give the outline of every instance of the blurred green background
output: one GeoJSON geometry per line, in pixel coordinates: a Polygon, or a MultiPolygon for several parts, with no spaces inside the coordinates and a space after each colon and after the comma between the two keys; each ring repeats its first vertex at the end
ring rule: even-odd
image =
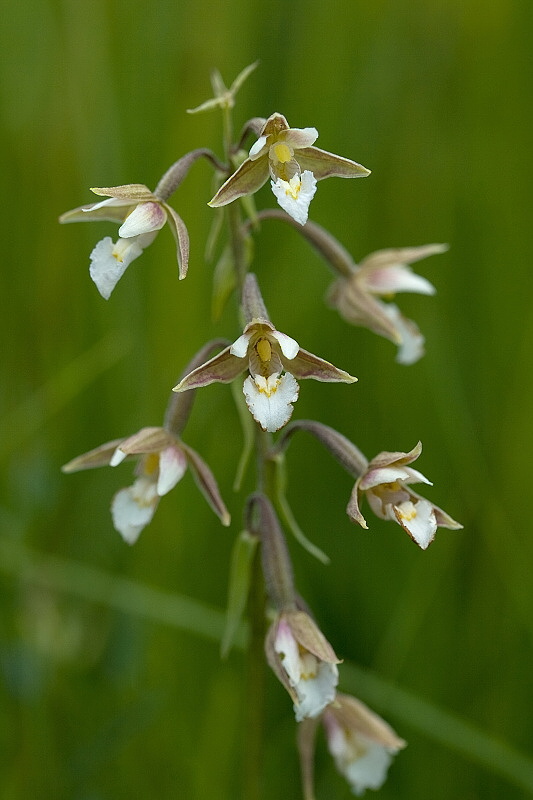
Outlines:
{"type": "MultiPolygon", "coordinates": [[[[23,0],[2,6],[1,143],[3,273],[0,322],[2,348],[0,548],[0,799],[240,798],[244,657],[237,651],[221,663],[216,639],[226,596],[228,565],[244,499],[230,488],[241,449],[235,412],[227,386],[211,386],[198,397],[185,439],[212,465],[235,521],[223,530],[198,493],[189,474],[167,498],[135,547],[127,547],[110,525],[109,504],[114,492],[131,481],[131,466],[63,476],[60,464],[105,441],[161,422],[170,387],[195,350],[210,336],[238,334],[231,306],[217,326],[210,319],[211,268],[202,257],[210,222],[211,170],[200,162],[171,200],[189,227],[192,249],[189,277],[178,284],[172,238],[167,231],[130,267],[109,302],[102,301],[87,274],[89,252],[99,239],[117,229],[106,222],[58,227],[58,214],[92,199],[88,187],[141,181],[153,187],[170,162],[192,148],[208,145],[220,153],[220,116],[183,113],[211,96],[209,73],[217,66],[228,83],[248,62],[262,61],[240,94],[234,122],[281,111],[294,126],[317,126],[320,146],[358,160],[374,172],[364,181],[325,181],[312,202],[311,217],[337,235],[357,260],[379,248],[447,241],[451,251],[417,265],[438,290],[437,297],[400,296],[400,306],[426,334],[427,356],[413,367],[398,366],[391,343],[346,324],[321,301],[331,278],[321,260],[292,229],[268,221],[258,237],[255,265],[273,321],[311,350],[360,377],[356,387],[303,383],[294,418],[314,417],[343,431],[371,457],[383,449],[409,450],[420,438],[425,448],[417,466],[435,482],[426,494],[466,526],[463,532],[441,530],[428,552],[420,552],[398,527],[371,519],[368,533],[351,525],[344,512],[352,482],[315,441],[297,436],[289,452],[290,500],[302,528],[333,560],[325,568],[291,541],[298,584],[336,650],[346,659],[344,687],[380,711],[410,745],[395,761],[380,798],[522,798],[533,794],[533,767],[526,757],[533,743],[531,494],[527,481],[533,434],[531,226],[533,10],[530,0],[478,0],[293,2],[141,0],[23,0]],[[198,608],[185,609],[180,597],[191,597],[209,611],[202,636],[183,628],[200,626],[198,608]]],[[[264,768],[265,798],[300,796],[291,703],[270,674],[264,768]]],[[[319,742],[317,799],[344,800],[352,795],[319,742]]],[[[256,196],[259,209],[274,205],[267,187],[256,196]]]]}

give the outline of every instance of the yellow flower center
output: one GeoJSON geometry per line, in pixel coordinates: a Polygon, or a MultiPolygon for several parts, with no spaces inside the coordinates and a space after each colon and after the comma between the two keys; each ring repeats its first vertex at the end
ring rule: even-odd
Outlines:
{"type": "Polygon", "coordinates": [[[416,505],[409,501],[407,501],[398,506],[397,510],[401,519],[407,522],[411,521],[416,518],[417,514],[416,505]]]}
{"type": "Polygon", "coordinates": [[[291,150],[287,144],[283,143],[276,143],[273,147],[274,155],[277,160],[281,163],[285,163],[291,161],[293,155],[291,150]]]}
{"type": "Polygon", "coordinates": [[[254,381],[260,393],[264,394],[269,397],[276,392],[282,380],[275,373],[266,378],[260,375],[254,376],[254,381]]]}
{"type": "Polygon", "coordinates": [[[272,354],[272,349],[269,341],[265,338],[260,338],[256,345],[256,350],[260,359],[264,363],[270,361],[272,354]]]}
{"type": "Polygon", "coordinates": [[[286,195],[291,197],[295,200],[297,200],[301,189],[301,181],[298,175],[295,175],[287,184],[285,191],[286,195]]]}
{"type": "Polygon", "coordinates": [[[145,456],[143,462],[143,473],[148,476],[153,475],[159,467],[159,453],[150,453],[145,456]]]}

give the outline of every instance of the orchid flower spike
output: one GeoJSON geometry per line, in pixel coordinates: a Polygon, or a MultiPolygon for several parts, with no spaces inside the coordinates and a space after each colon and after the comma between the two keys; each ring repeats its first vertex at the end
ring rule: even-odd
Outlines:
{"type": "Polygon", "coordinates": [[[325,730],[328,747],[339,771],[346,779],[356,795],[362,795],[366,789],[379,789],[386,780],[387,771],[394,755],[406,746],[406,742],[397,736],[391,727],[381,718],[360,701],[353,697],[343,694],[337,694],[335,701],[323,711],[322,722],[325,730]]]}
{"type": "Polygon", "coordinates": [[[358,266],[352,263],[351,269],[331,286],[327,298],[330,305],[337,309],[342,317],[349,323],[365,327],[397,344],[399,348],[396,361],[403,364],[413,364],[424,354],[424,338],[414,322],[404,317],[395,304],[384,302],[381,297],[392,297],[399,292],[413,292],[429,295],[434,294],[436,290],[430,282],[413,272],[408,265],[430,255],[444,252],[448,249],[446,244],[431,244],[425,246],[377,251],[366,257],[358,266]]]}
{"type": "Polygon", "coordinates": [[[453,529],[462,529],[462,525],[454,520],[441,509],[412,490],[408,484],[415,483],[423,483],[431,485],[430,481],[409,465],[419,457],[422,447],[420,441],[409,453],[399,452],[383,452],[370,461],[367,466],[355,483],[347,509],[348,516],[366,529],[368,526],[360,510],[361,498],[365,496],[375,514],[382,519],[396,521],[421,549],[426,549],[433,540],[438,527],[453,529]]]}
{"type": "Polygon", "coordinates": [[[275,112],[265,122],[259,133],[259,137],[250,150],[248,157],[220,188],[208,205],[215,207],[224,206],[242,196],[254,193],[261,188],[270,176],[272,190],[280,206],[302,226],[307,221],[309,204],[315,193],[317,181],[331,176],[351,178],[367,176],[371,172],[354,161],[328,152],[313,146],[318,136],[316,128],[290,128],[284,116],[275,112]]]}
{"type": "Polygon", "coordinates": [[[197,453],[167,429],[159,427],[147,427],[130,437],[109,442],[72,460],[61,468],[68,473],[105,465],[116,466],[129,456],[138,456],[136,479],[131,487],[119,490],[112,500],[111,511],[114,527],[128,544],[134,544],[144,528],[152,520],[161,497],[169,492],[181,479],[189,466],[200,490],[210,506],[225,526],[230,525],[230,516],[220,495],[216,481],[210,469],[197,453]]]}
{"type": "Polygon", "coordinates": [[[173,390],[178,392],[206,386],[214,382],[229,383],[247,370],[249,376],[244,380],[243,390],[247,405],[252,415],[265,431],[274,432],[282,428],[290,418],[299,393],[297,379],[312,378],[319,381],[353,383],[357,379],[326,361],[299,347],[298,343],[287,335],[276,330],[268,318],[253,274],[248,273],[243,292],[243,305],[249,307],[245,314],[250,321],[246,325],[241,336],[217,355],[185,376],[173,390]],[[258,317],[249,309],[253,306],[258,317]],[[253,296],[252,301],[245,300],[253,296]]]}
{"type": "Polygon", "coordinates": [[[305,718],[317,717],[335,697],[338,680],[338,670],[337,666],[340,662],[333,649],[309,614],[303,611],[294,609],[281,612],[272,624],[266,637],[265,650],[268,663],[293,700],[296,719],[299,723],[305,718]]]}

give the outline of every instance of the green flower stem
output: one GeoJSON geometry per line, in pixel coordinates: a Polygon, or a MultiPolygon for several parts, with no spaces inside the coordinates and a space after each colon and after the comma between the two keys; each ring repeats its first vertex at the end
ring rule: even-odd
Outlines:
{"type": "Polygon", "coordinates": [[[248,641],[246,675],[246,696],[243,779],[243,797],[247,800],[262,800],[262,768],[264,747],[263,742],[265,699],[265,681],[266,677],[264,648],[265,630],[265,594],[261,568],[261,555],[257,548],[254,558],[248,604],[250,637],[248,641]]]}

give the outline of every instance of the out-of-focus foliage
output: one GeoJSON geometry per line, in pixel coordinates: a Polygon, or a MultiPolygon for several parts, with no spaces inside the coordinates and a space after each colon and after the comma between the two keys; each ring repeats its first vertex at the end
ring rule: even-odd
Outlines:
{"type": "MultiPolygon", "coordinates": [[[[370,532],[354,528],[344,513],[352,483],[314,441],[296,437],[288,454],[289,496],[302,530],[332,557],[328,568],[293,546],[298,584],[338,654],[520,751],[531,749],[533,594],[530,581],[533,552],[526,473],[533,444],[532,287],[530,256],[533,9],[529,0],[377,2],[373,0],[327,2],[136,0],[20,0],[4,13],[0,34],[3,65],[0,80],[3,269],[0,322],[2,380],[0,384],[1,531],[0,798],[88,800],[164,797],[238,798],[243,716],[243,658],[238,651],[221,663],[217,643],[139,613],[106,600],[109,583],[93,603],[68,572],[83,566],[223,609],[233,537],[239,533],[243,493],[231,494],[239,454],[238,419],[227,386],[203,389],[187,429],[187,440],[210,462],[235,517],[231,530],[223,529],[195,491],[190,475],[167,497],[134,549],[126,546],[112,528],[108,505],[114,492],[132,480],[129,465],[64,477],[58,468],[70,458],[103,442],[161,422],[168,393],[191,355],[209,336],[237,337],[233,305],[216,325],[210,321],[211,267],[202,256],[213,212],[206,206],[213,189],[208,164],[199,163],[171,200],[189,227],[192,247],[189,277],[178,283],[171,235],[162,235],[129,269],[109,301],[103,301],[88,277],[88,256],[96,241],[115,230],[108,222],[58,227],[58,214],[93,198],[88,187],[140,182],[152,187],[174,159],[196,146],[220,147],[220,116],[184,114],[210,96],[209,71],[217,66],[227,81],[258,57],[262,63],[240,93],[235,124],[279,110],[293,126],[317,126],[320,146],[356,159],[374,171],[365,181],[325,181],[312,202],[311,218],[330,228],[357,259],[378,248],[448,241],[451,250],[418,266],[439,291],[435,298],[404,296],[401,305],[426,334],[427,355],[411,368],[395,364],[392,344],[346,324],[321,302],[331,276],[295,231],[270,220],[257,237],[255,266],[273,322],[304,345],[360,378],[356,386],[304,384],[295,414],[335,425],[371,457],[383,449],[408,451],[421,438],[420,469],[435,482],[426,494],[466,526],[462,532],[440,530],[429,550],[421,553],[397,527],[372,519],[370,532]],[[65,581],[39,581],[39,557],[31,576],[15,556],[24,545],[36,555],[59,557],[65,581]]],[[[391,770],[381,798],[522,798],[527,790],[459,751],[443,746],[410,721],[408,701],[399,719],[385,692],[378,708],[409,743],[391,770]]],[[[300,794],[290,701],[270,675],[264,769],[267,798],[300,794]]],[[[317,769],[317,798],[346,799],[350,793],[321,748],[317,769]]],[[[275,204],[267,187],[256,197],[259,208],[275,204]]]]}

